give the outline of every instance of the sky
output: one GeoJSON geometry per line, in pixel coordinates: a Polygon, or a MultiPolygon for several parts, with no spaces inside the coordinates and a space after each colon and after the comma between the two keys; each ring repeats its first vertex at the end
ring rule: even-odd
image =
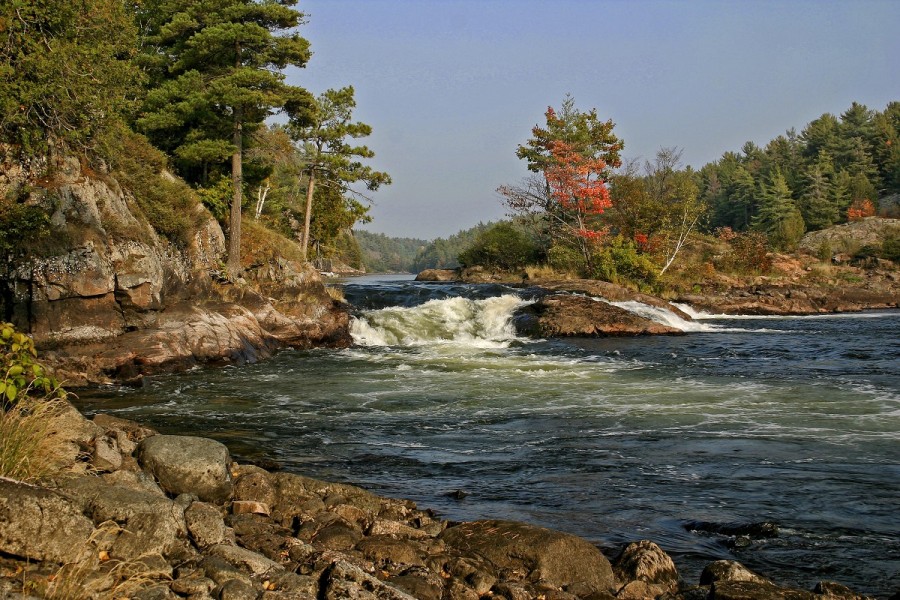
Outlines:
{"type": "Polygon", "coordinates": [[[310,41],[314,56],[306,67],[289,72],[288,81],[318,94],[327,89],[353,85],[356,93],[355,118],[372,126],[373,134],[364,141],[377,155],[368,164],[391,175],[394,183],[373,194],[372,222],[361,228],[393,236],[429,239],[446,237],[478,223],[505,218],[505,210],[495,189],[501,185],[519,183],[529,172],[515,154],[549,106],[558,107],[569,93],[581,111],[597,109],[600,118],[613,120],[616,134],[625,142],[625,159],[649,159],[662,147],[681,148],[684,164],[698,168],[749,141],[762,145],[792,127],[798,131],[826,111],[839,116],[854,100],[878,111],[900,96],[900,0],[682,0],[300,0],[299,7],[308,17],[300,33],[310,41]]]}

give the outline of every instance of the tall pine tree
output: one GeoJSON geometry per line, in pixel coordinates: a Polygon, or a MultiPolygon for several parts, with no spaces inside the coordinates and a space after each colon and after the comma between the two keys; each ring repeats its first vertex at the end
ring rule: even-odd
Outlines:
{"type": "Polygon", "coordinates": [[[283,109],[296,119],[311,111],[313,99],[305,90],[285,84],[283,69],[289,66],[303,67],[310,57],[309,43],[294,31],[302,22],[304,14],[294,9],[297,0],[149,0],[141,5],[139,20],[143,25],[143,64],[150,75],[151,87],[137,124],[158,145],[181,159],[183,169],[196,168],[195,173],[183,173],[194,180],[205,179],[210,167],[220,168],[229,162],[232,183],[227,270],[232,279],[240,274],[241,207],[243,195],[243,154],[246,137],[272,113],[283,109]]]}

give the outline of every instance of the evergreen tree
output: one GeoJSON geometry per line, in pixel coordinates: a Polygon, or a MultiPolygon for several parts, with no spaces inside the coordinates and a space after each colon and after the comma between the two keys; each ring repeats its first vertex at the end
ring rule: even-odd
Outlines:
{"type": "Polygon", "coordinates": [[[21,145],[25,151],[42,151],[49,137],[82,149],[93,150],[103,135],[130,105],[137,91],[134,84],[141,79],[130,58],[136,43],[136,30],[124,4],[116,0],[46,0],[39,2],[3,1],[0,5],[0,140],[21,145]]]}
{"type": "Polygon", "coordinates": [[[302,13],[294,9],[297,0],[216,0],[212,2],[197,2],[193,0],[150,0],[140,5],[139,21],[144,24],[142,43],[144,53],[141,61],[150,76],[151,87],[137,124],[158,145],[181,159],[182,164],[199,168],[201,179],[205,180],[210,167],[221,167],[230,158],[232,193],[229,221],[228,275],[234,279],[240,272],[241,208],[244,182],[243,161],[245,138],[274,111],[283,110],[297,118],[309,111],[312,97],[304,90],[285,84],[282,70],[288,66],[303,67],[310,56],[309,43],[294,31],[302,22],[302,13]]]}
{"type": "Polygon", "coordinates": [[[793,250],[802,237],[805,230],[805,225],[801,214],[791,197],[791,193],[784,177],[780,172],[776,171],[771,179],[766,183],[762,185],[761,202],[759,211],[753,219],[753,228],[766,234],[770,244],[775,250],[793,250]]]}
{"type": "MultiPolygon", "coordinates": [[[[374,157],[374,153],[367,146],[353,146],[347,143],[347,138],[356,139],[371,135],[371,127],[364,123],[352,121],[352,112],[356,105],[352,86],[336,90],[328,90],[319,96],[315,103],[316,109],[312,119],[292,120],[289,127],[291,137],[297,142],[306,177],[306,202],[302,244],[304,260],[307,256],[309,244],[314,200],[318,183],[330,188],[328,199],[332,203],[346,193],[363,196],[351,188],[352,183],[363,182],[369,191],[374,191],[384,184],[391,184],[389,175],[362,164],[358,159],[374,157]]],[[[350,199],[350,208],[355,218],[365,214],[365,208],[357,200],[350,199]]]]}
{"type": "Polygon", "coordinates": [[[833,200],[830,182],[821,165],[816,164],[810,172],[800,205],[801,213],[805,223],[809,230],[816,230],[825,228],[834,224],[839,219],[839,211],[833,200]]]}

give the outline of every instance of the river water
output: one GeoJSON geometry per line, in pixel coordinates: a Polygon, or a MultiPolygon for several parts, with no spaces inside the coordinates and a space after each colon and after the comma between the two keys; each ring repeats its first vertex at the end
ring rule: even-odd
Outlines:
{"type": "Polygon", "coordinates": [[[900,311],[795,318],[717,318],[706,314],[688,323],[671,313],[632,303],[622,306],[687,330],[685,336],[531,341],[517,338],[509,319],[536,291],[490,286],[414,283],[409,278],[384,276],[349,280],[344,291],[357,310],[353,323],[354,346],[345,350],[286,351],[259,364],[154,378],[140,389],[85,390],[78,403],[89,413],[100,410],[153,425],[164,432],[203,435],[223,441],[241,459],[276,459],[285,469],[328,480],[354,483],[380,494],[410,498],[450,519],[507,518],[580,534],[612,554],[625,542],[651,538],[672,555],[683,579],[695,584],[704,565],[715,559],[736,559],[780,584],[810,588],[819,580],[836,580],[869,594],[887,598],[900,587],[900,311]],[[777,536],[743,535],[727,528],[767,522],[778,525],[777,536]]]}

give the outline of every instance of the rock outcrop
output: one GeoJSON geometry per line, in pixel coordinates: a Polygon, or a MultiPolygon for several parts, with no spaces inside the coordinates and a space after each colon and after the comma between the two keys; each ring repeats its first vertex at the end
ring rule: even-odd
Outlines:
{"type": "Polygon", "coordinates": [[[12,598],[48,597],[164,599],[277,599],[443,600],[501,598],[510,600],[645,599],[860,598],[844,586],[822,581],[813,592],[784,588],[732,561],[717,561],[705,569],[697,587],[682,582],[669,555],[646,539],[627,545],[611,563],[598,548],[578,537],[525,524],[506,521],[448,522],[406,500],[383,498],[351,485],[330,483],[290,473],[271,473],[258,467],[232,463],[225,447],[211,440],[158,435],[152,430],[122,419],[99,415],[76,428],[95,432],[91,440],[81,440],[85,450],[56,477],[38,486],[0,478],[0,596],[12,598]],[[90,461],[89,448],[103,440],[118,440],[119,460],[90,461]]]}
{"type": "Polygon", "coordinates": [[[348,315],[344,307],[330,298],[318,273],[313,267],[278,258],[262,260],[248,255],[244,278],[232,284],[214,277],[225,254],[225,237],[217,222],[198,202],[195,206],[193,236],[179,245],[161,237],[148,223],[131,192],[122,188],[111,175],[93,172],[71,156],[58,154],[45,161],[24,166],[1,154],[0,194],[25,198],[24,204],[39,207],[50,216],[51,238],[30,259],[16,264],[0,284],[4,317],[34,338],[44,357],[69,386],[139,379],[142,375],[188,369],[198,365],[254,362],[281,347],[339,346],[349,344],[348,315]]]}
{"type": "Polygon", "coordinates": [[[535,302],[520,309],[514,320],[517,329],[520,333],[544,337],[559,337],[582,336],[588,337],[650,335],[681,335],[683,331],[639,316],[632,312],[605,302],[584,296],[565,294],[554,294],[542,298],[535,302]]]}

